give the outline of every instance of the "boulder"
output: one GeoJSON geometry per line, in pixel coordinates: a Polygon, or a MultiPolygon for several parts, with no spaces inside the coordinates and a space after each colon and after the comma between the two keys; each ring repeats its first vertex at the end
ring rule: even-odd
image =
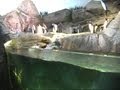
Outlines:
{"type": "Polygon", "coordinates": [[[100,1],[96,1],[92,0],[88,2],[86,6],[86,10],[97,9],[103,9],[103,8],[100,1]]]}
{"type": "Polygon", "coordinates": [[[39,16],[39,13],[34,3],[30,0],[26,0],[22,1],[22,2],[20,6],[19,5],[17,9],[26,14],[32,17],[36,17],[39,16]]]}
{"type": "MultiPolygon", "coordinates": [[[[101,3],[100,0],[95,0],[97,1],[94,0],[92,0],[89,2],[88,3],[86,6],[86,10],[92,12],[94,14],[99,15],[103,15],[105,11],[103,8],[101,3]]],[[[119,6],[120,8],[119,4],[120,2],[117,2],[120,0],[103,0],[103,2],[104,2],[106,6],[108,11],[107,14],[109,15],[111,13],[115,13],[119,11],[119,6]]]]}
{"type": "Polygon", "coordinates": [[[16,24],[18,24],[18,28],[21,30],[22,30],[21,19],[19,16],[19,13],[16,11],[12,11],[6,15],[5,16],[4,20],[5,24],[9,29],[16,28],[16,24]]]}
{"type": "Polygon", "coordinates": [[[5,15],[4,22],[7,27],[11,30],[14,29],[15,30],[17,28],[22,31],[23,31],[30,25],[36,25],[40,23],[39,13],[38,13],[37,9],[34,4],[31,0],[24,0],[21,4],[16,10],[12,11],[9,13],[5,15]]]}
{"type": "MultiPolygon", "coordinates": [[[[96,1],[93,0],[89,1],[87,5],[85,7],[86,11],[94,15],[93,16],[93,17],[97,16],[104,15],[105,11],[103,7],[102,6],[102,5],[100,1],[96,1]]],[[[107,7],[108,10],[109,8],[108,9],[109,6],[108,5],[110,4],[106,3],[105,3],[107,7]]]]}

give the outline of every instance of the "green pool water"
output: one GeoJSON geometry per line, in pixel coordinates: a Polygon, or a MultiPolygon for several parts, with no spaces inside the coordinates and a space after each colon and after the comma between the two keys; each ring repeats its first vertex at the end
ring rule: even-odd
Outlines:
{"type": "Polygon", "coordinates": [[[13,73],[10,73],[11,85],[14,87],[12,76],[14,76],[20,88],[24,90],[97,90],[101,89],[108,90],[113,90],[118,89],[120,88],[119,83],[120,85],[120,56],[110,55],[104,55],[87,53],[73,52],[64,51],[50,50],[29,49],[14,50],[10,50],[6,49],[8,60],[9,69],[13,73]]]}

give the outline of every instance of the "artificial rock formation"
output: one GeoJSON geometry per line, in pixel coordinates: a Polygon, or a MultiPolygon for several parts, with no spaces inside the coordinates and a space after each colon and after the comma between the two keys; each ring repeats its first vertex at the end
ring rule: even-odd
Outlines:
{"type": "Polygon", "coordinates": [[[38,13],[37,9],[34,4],[31,0],[24,0],[21,4],[16,10],[9,13],[5,16],[4,21],[6,26],[10,29],[14,29],[18,28],[19,30],[23,31],[30,25],[36,25],[40,23],[39,21],[40,21],[39,17],[39,13],[38,13]]]}
{"type": "MultiPolygon", "coordinates": [[[[89,19],[95,16],[89,12],[88,12],[84,9],[79,8],[81,9],[72,10],[72,21],[76,22],[77,21],[81,21],[82,23],[85,19],[89,19]]],[[[91,9],[91,11],[92,11],[92,10],[91,9]]]]}
{"type": "Polygon", "coordinates": [[[19,5],[17,9],[24,13],[25,13],[30,16],[33,17],[40,15],[39,14],[39,13],[34,3],[30,0],[25,0],[21,3],[20,7],[19,5]]]}
{"type": "Polygon", "coordinates": [[[87,33],[80,35],[76,35],[64,38],[62,41],[62,48],[66,50],[74,51],[78,51],[91,52],[109,52],[109,47],[107,46],[111,44],[111,43],[108,39],[106,35],[101,35],[103,34],[97,35],[99,34],[92,34],[90,33],[86,34],[87,33]]]}
{"type": "Polygon", "coordinates": [[[60,10],[49,14],[44,16],[43,18],[45,23],[57,23],[70,21],[71,17],[71,11],[68,9],[62,9],[64,10],[60,10]]]}
{"type": "Polygon", "coordinates": [[[75,35],[62,39],[62,48],[66,50],[75,51],[93,52],[102,52],[107,53],[111,52],[116,53],[120,53],[120,24],[119,26],[120,20],[120,11],[117,16],[116,16],[114,20],[113,19],[109,25],[108,25],[107,29],[103,30],[103,32],[99,33],[95,33],[91,34],[91,33],[86,34],[85,32],[85,34],[75,35]]]}

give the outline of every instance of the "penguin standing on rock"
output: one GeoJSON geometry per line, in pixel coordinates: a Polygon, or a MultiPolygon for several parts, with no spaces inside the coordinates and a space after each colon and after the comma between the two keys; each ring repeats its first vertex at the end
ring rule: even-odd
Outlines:
{"type": "Polygon", "coordinates": [[[109,22],[109,20],[110,19],[106,18],[103,25],[103,30],[105,30],[106,29],[109,22]]]}
{"type": "Polygon", "coordinates": [[[54,24],[52,24],[53,28],[53,33],[56,33],[58,29],[58,28],[57,24],[52,23],[54,24]]]}
{"type": "Polygon", "coordinates": [[[96,33],[98,28],[98,24],[95,24],[94,27],[94,32],[96,33]]]}
{"type": "Polygon", "coordinates": [[[94,26],[92,22],[90,20],[88,23],[88,27],[91,33],[95,32],[94,31],[94,26]]]}
{"type": "Polygon", "coordinates": [[[41,25],[39,24],[37,27],[37,34],[42,35],[43,35],[43,30],[41,25]]]}

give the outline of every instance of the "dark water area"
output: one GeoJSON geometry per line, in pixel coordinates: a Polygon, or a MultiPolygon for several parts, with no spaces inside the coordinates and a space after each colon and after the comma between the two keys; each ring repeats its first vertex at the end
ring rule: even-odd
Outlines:
{"type": "MultiPolygon", "coordinates": [[[[112,66],[112,63],[115,64],[115,62],[111,62],[111,67],[115,69],[111,69],[111,73],[108,69],[100,71],[98,68],[98,70],[82,67],[76,64],[73,64],[76,63],[80,64],[79,63],[79,62],[83,63],[82,60],[83,59],[84,59],[85,63],[90,64],[90,62],[87,62],[86,58],[83,58],[87,55],[81,55],[80,57],[76,57],[79,55],[73,54],[76,56],[71,59],[75,63],[71,63],[68,63],[72,61],[69,59],[70,61],[66,62],[65,57],[64,58],[64,62],[59,61],[59,59],[58,57],[54,58],[57,60],[45,60],[34,58],[28,57],[26,56],[9,53],[8,54],[8,63],[10,66],[9,70],[10,69],[12,73],[9,73],[13,76],[10,76],[10,80],[12,87],[16,89],[17,90],[18,88],[21,90],[44,90],[100,90],[98,89],[105,90],[116,90],[120,89],[120,85],[119,87],[120,81],[120,72],[119,68],[117,70],[117,66],[112,66]],[[79,61],[77,62],[74,61],[78,60],[76,59],[79,58],[79,61]],[[13,82],[17,82],[17,84],[16,84],[13,82]],[[80,58],[81,57],[81,60],[80,58]]],[[[109,58],[101,57],[98,58],[98,57],[92,56],[91,58],[90,56],[88,60],[94,61],[91,59],[95,58],[97,61],[97,57],[99,60],[104,58],[107,60],[109,60],[110,58],[109,58]]],[[[111,59],[110,61],[115,60],[115,59],[119,60],[119,58],[111,58],[111,59]]],[[[69,54],[64,54],[64,56],[67,56],[69,54]]],[[[118,63],[117,65],[120,65],[119,61],[116,63],[118,63]]],[[[63,55],[61,55],[62,57],[63,60],[63,55]]],[[[46,54],[48,57],[48,58],[50,57],[46,54]]],[[[71,53],[70,56],[72,55],[71,53]]],[[[103,63],[104,64],[107,62],[103,63]]],[[[94,63],[93,66],[95,65],[94,63]]],[[[99,67],[99,64],[98,65],[99,67]]]]}

